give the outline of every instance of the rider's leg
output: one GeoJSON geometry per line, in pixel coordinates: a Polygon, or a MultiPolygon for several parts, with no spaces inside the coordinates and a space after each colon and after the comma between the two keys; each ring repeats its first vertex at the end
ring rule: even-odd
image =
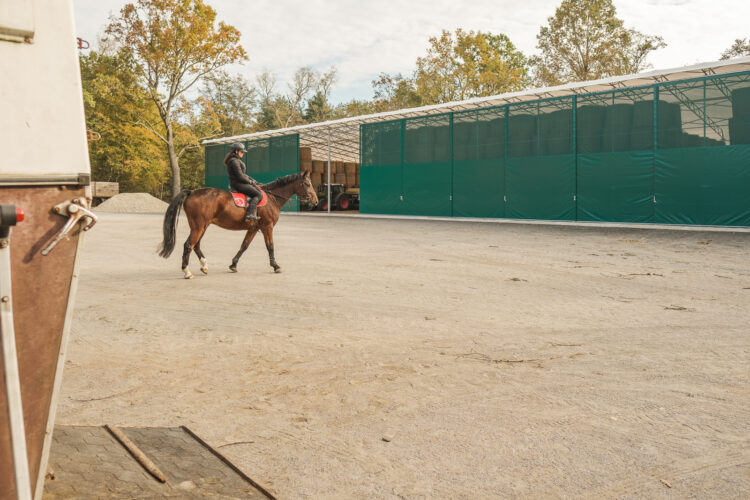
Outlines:
{"type": "Polygon", "coordinates": [[[257,211],[257,205],[260,201],[262,197],[259,189],[250,184],[246,184],[237,189],[248,197],[248,205],[245,216],[245,221],[258,220],[257,211]]]}
{"type": "Polygon", "coordinates": [[[245,221],[254,220],[259,220],[259,217],[257,215],[257,204],[261,201],[262,197],[260,190],[253,186],[249,186],[248,193],[246,193],[249,197],[252,196],[249,200],[247,211],[245,217],[245,221]]]}

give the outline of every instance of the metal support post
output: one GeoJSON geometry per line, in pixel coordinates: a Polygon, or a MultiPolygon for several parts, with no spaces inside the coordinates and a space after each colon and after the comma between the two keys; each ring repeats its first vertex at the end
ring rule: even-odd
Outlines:
{"type": "Polygon", "coordinates": [[[328,156],[327,179],[327,211],[330,215],[331,209],[331,131],[328,127],[327,141],[328,147],[328,156]]]}
{"type": "Polygon", "coordinates": [[[25,430],[22,406],[21,389],[16,346],[12,308],[12,294],[10,248],[10,237],[11,227],[23,219],[23,212],[10,205],[1,205],[0,210],[0,336],[4,369],[5,387],[11,443],[16,495],[17,500],[31,500],[31,490],[25,430]]]}

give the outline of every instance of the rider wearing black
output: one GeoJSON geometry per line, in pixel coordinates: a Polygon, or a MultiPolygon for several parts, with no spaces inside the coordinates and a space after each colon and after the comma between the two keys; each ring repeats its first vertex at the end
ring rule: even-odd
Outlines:
{"type": "Polygon", "coordinates": [[[244,155],[245,151],[244,143],[234,143],[231,147],[231,151],[225,158],[224,163],[227,167],[230,186],[233,190],[247,195],[248,199],[248,205],[245,217],[245,221],[258,220],[257,211],[257,206],[262,198],[261,192],[255,180],[246,175],[246,168],[241,159],[244,155]]]}

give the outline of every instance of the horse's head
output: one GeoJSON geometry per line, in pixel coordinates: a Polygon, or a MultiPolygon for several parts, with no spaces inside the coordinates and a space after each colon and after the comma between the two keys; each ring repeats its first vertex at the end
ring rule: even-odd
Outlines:
{"type": "Polygon", "coordinates": [[[297,194],[300,199],[313,206],[318,205],[318,199],[315,188],[312,184],[309,171],[305,171],[301,176],[301,181],[297,184],[295,194],[297,194]]]}

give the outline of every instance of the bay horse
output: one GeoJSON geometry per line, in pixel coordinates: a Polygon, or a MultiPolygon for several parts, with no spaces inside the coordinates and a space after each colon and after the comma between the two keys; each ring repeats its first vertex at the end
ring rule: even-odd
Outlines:
{"type": "Polygon", "coordinates": [[[229,230],[247,230],[240,248],[229,267],[230,271],[237,272],[238,261],[260,229],[263,234],[271,265],[275,273],[280,273],[281,269],[274,259],[273,229],[279,218],[282,206],[295,194],[310,203],[318,204],[318,199],[308,171],[281,177],[260,187],[268,194],[268,201],[265,206],[258,208],[259,221],[244,221],[246,209],[236,206],[229,191],[212,188],[203,188],[195,190],[182,190],[171,202],[166,212],[163,224],[163,240],[158,249],[158,254],[167,259],[175,248],[177,219],[183,206],[190,228],[190,234],[184,244],[182,263],[182,269],[185,279],[194,278],[188,266],[191,251],[195,251],[200,261],[201,270],[204,274],[208,273],[207,261],[200,248],[200,242],[210,223],[229,230]]]}

